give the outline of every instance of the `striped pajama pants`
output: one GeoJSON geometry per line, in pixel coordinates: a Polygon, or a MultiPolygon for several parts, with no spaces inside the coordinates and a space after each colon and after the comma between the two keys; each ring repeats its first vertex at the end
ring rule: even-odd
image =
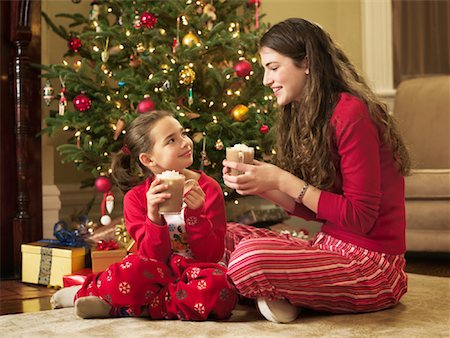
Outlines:
{"type": "Polygon", "coordinates": [[[228,268],[228,275],[241,295],[248,298],[264,297],[271,299],[287,299],[291,304],[304,308],[335,313],[352,313],[376,311],[394,306],[407,291],[407,276],[404,271],[405,260],[403,255],[390,255],[371,251],[337,239],[323,233],[308,241],[286,235],[282,235],[269,230],[235,223],[228,223],[225,259],[229,259],[228,268]]]}

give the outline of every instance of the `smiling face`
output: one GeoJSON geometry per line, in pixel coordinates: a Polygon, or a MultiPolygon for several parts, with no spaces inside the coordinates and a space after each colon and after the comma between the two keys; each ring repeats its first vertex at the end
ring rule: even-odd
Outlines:
{"type": "Polygon", "coordinates": [[[261,47],[260,51],[261,61],[264,68],[264,73],[263,84],[270,87],[273,91],[277,99],[277,103],[281,106],[286,105],[294,101],[300,101],[301,95],[306,82],[309,71],[307,67],[306,57],[300,67],[295,64],[293,59],[277,52],[275,50],[268,47],[261,47]]]}
{"type": "Polygon", "coordinates": [[[191,139],[186,135],[185,130],[175,118],[167,116],[161,119],[155,123],[150,132],[150,137],[154,144],[152,150],[148,153],[144,153],[140,154],[139,158],[143,164],[149,168],[155,175],[161,173],[166,170],[171,170],[180,171],[192,165],[193,161],[193,144],[191,139]]]}

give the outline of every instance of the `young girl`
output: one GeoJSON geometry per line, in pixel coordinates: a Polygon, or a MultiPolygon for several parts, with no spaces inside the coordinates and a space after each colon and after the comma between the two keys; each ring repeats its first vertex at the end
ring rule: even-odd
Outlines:
{"type": "Polygon", "coordinates": [[[406,149],[391,117],[343,52],[319,26],[302,19],[289,19],[273,26],[260,40],[261,61],[265,71],[263,82],[272,89],[281,109],[277,129],[277,166],[256,161],[251,166],[224,160],[224,183],[244,195],[253,194],[262,196],[281,206],[293,215],[322,223],[321,233],[309,241],[278,235],[264,229],[257,229],[236,224],[229,227],[227,237],[227,248],[231,253],[228,273],[239,292],[246,297],[257,299],[257,306],[266,319],[277,322],[287,322],[295,320],[301,307],[336,313],[346,313],[375,311],[395,306],[407,289],[407,276],[405,272],[405,225],[404,176],[409,172],[409,159],[406,149]],[[228,175],[229,167],[246,173],[239,176],[228,175]]]}
{"type": "Polygon", "coordinates": [[[223,257],[226,228],[225,208],[222,191],[218,183],[202,172],[186,169],[193,164],[193,144],[178,121],[167,111],[155,111],[138,116],[130,125],[125,136],[125,146],[115,157],[112,165],[113,175],[121,189],[126,192],[124,199],[124,214],[127,231],[136,242],[137,252],[128,256],[120,263],[112,264],[105,272],[89,275],[83,285],[59,290],[52,299],[54,308],[75,305],[77,314],[83,318],[95,318],[113,316],[147,316],[153,319],[172,319],[193,320],[222,319],[229,317],[237,301],[237,295],[227,281],[226,269],[217,263],[223,257]],[[162,216],[159,212],[159,205],[171,196],[156,175],[168,170],[176,171],[195,182],[184,198],[185,205],[180,215],[170,215],[162,216]]]}

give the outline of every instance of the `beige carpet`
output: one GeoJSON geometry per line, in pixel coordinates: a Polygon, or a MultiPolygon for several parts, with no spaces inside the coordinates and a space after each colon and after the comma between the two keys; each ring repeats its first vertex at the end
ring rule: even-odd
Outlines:
{"type": "Polygon", "coordinates": [[[303,314],[292,324],[275,324],[264,320],[253,307],[240,305],[235,309],[231,318],[227,321],[219,322],[154,321],[140,318],[125,318],[86,320],[76,317],[72,308],[4,316],[0,316],[0,337],[79,337],[83,336],[118,337],[253,337],[419,337],[450,337],[450,278],[435,277],[413,274],[409,274],[409,291],[404,297],[399,305],[391,309],[374,313],[353,315],[333,315],[308,312],[303,314]]]}

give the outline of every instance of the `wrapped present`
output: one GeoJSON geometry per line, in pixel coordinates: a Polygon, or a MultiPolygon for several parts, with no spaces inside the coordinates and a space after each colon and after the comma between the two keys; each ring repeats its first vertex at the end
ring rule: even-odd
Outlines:
{"type": "Polygon", "coordinates": [[[68,287],[83,284],[86,279],[88,275],[92,273],[92,271],[90,268],[86,268],[81,270],[71,273],[73,274],[64,275],[63,278],[63,287],[68,287]]]}
{"type": "Polygon", "coordinates": [[[103,271],[107,269],[110,265],[114,263],[121,262],[123,258],[127,255],[127,249],[120,249],[116,241],[112,240],[110,241],[99,241],[96,249],[91,251],[92,269],[94,273],[103,271]]]}
{"type": "Polygon", "coordinates": [[[87,250],[85,247],[70,247],[57,244],[52,241],[39,241],[21,245],[22,257],[22,281],[24,282],[59,287],[63,286],[63,276],[72,273],[85,267],[85,261],[87,250]]]}
{"type": "Polygon", "coordinates": [[[237,222],[249,225],[252,225],[256,227],[266,227],[274,224],[279,223],[289,218],[287,214],[282,208],[278,207],[271,208],[267,208],[251,209],[238,216],[236,220],[237,222]]]}

